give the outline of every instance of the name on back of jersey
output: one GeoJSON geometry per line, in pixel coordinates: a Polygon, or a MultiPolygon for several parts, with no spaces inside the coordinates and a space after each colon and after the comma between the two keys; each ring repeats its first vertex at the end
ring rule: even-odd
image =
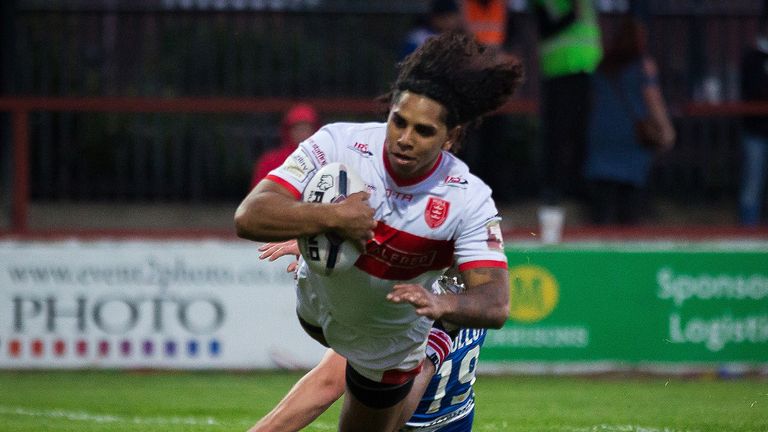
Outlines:
{"type": "Polygon", "coordinates": [[[485,329],[478,329],[462,328],[459,333],[454,339],[452,344],[451,351],[452,352],[462,349],[463,347],[472,345],[483,337],[486,331],[485,329]]]}

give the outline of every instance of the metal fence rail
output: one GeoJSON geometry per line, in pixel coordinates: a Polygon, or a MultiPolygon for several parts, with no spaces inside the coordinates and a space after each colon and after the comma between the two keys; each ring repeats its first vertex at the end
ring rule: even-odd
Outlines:
{"type": "MultiPolygon", "coordinates": [[[[0,112],[11,112],[13,159],[7,164],[13,173],[12,185],[8,188],[12,197],[12,229],[24,231],[26,224],[26,210],[29,199],[48,200],[52,199],[132,201],[178,201],[223,200],[241,197],[247,192],[254,153],[260,153],[259,147],[274,141],[275,119],[295,101],[287,99],[177,98],[171,99],[141,98],[0,98],[0,112]],[[43,152],[35,147],[46,138],[43,152]],[[53,154],[44,153],[50,148],[53,154]]],[[[339,115],[346,120],[382,119],[386,107],[373,100],[359,99],[306,99],[331,121],[339,115]]],[[[512,101],[501,110],[501,114],[532,115],[538,107],[530,101],[512,101]]]]}
{"type": "MultiPolygon", "coordinates": [[[[0,98],[0,111],[11,112],[14,140],[12,190],[15,227],[24,227],[26,218],[25,209],[28,199],[43,200],[51,199],[133,201],[193,201],[240,198],[246,192],[253,156],[260,147],[272,139],[274,118],[293,102],[286,99],[258,99],[38,98],[0,98]],[[58,130],[47,139],[55,143],[55,154],[38,157],[41,133],[58,130]],[[58,129],[40,126],[45,122],[58,123],[58,129]],[[48,161],[58,161],[58,165],[44,165],[48,161]],[[111,136],[101,135],[104,130],[113,132],[111,136]]],[[[768,103],[731,103],[716,105],[704,103],[687,105],[676,120],[681,139],[676,149],[658,160],[652,186],[655,193],[685,202],[720,202],[733,199],[739,172],[740,118],[745,115],[768,115],[768,103]]],[[[515,119],[510,145],[510,154],[492,156],[508,163],[519,185],[531,186],[536,152],[522,147],[535,140],[536,104],[530,101],[519,101],[508,104],[503,113],[515,119]]],[[[369,100],[311,99],[328,120],[338,116],[366,119],[381,118],[382,105],[369,100]]],[[[536,189],[524,187],[513,189],[509,198],[530,196],[536,189]]]]}

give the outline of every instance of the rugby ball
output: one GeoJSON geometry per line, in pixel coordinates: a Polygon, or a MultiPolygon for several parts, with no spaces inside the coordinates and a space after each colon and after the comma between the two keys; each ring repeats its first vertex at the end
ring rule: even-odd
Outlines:
{"type": "MultiPolygon", "coordinates": [[[[298,243],[301,255],[312,271],[327,276],[335,272],[351,268],[361,253],[357,246],[332,232],[298,238],[298,243]]],[[[335,162],[326,165],[318,170],[311,179],[302,196],[303,202],[327,204],[336,203],[344,200],[350,194],[366,190],[366,185],[359,176],[347,166],[341,163],[335,162]]]]}

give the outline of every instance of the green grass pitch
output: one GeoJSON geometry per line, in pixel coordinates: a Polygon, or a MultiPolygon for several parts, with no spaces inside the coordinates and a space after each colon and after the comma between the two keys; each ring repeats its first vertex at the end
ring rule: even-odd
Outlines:
{"type": "MultiPolygon", "coordinates": [[[[301,375],[294,373],[277,373],[76,371],[72,372],[0,371],[0,432],[74,431],[244,431],[273,406],[301,375]]],[[[478,403],[474,431],[651,432],[768,432],[768,381],[764,378],[721,380],[708,379],[654,378],[533,377],[480,375],[476,387],[478,403]]],[[[339,408],[337,404],[306,430],[313,431],[334,431],[339,408]]]]}

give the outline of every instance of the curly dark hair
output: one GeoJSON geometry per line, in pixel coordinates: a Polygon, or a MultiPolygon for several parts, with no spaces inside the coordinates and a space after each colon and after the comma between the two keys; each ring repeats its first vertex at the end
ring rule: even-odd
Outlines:
{"type": "Polygon", "coordinates": [[[522,66],[516,58],[506,55],[499,55],[489,50],[469,36],[460,32],[447,32],[428,39],[424,44],[398,64],[399,74],[390,94],[393,99],[405,90],[426,96],[438,102],[445,107],[447,113],[445,121],[449,128],[459,125],[470,123],[495,110],[503,105],[521,83],[523,76],[522,66]]]}

